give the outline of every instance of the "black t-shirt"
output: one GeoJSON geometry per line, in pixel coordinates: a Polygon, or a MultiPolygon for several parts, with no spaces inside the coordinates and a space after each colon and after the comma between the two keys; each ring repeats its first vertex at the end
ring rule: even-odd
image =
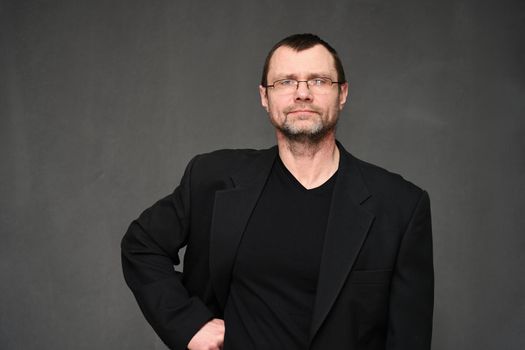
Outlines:
{"type": "Polygon", "coordinates": [[[312,311],[315,299],[320,262],[332,193],[336,175],[317,188],[308,190],[301,185],[286,168],[281,160],[277,158],[264,189],[251,216],[239,247],[233,271],[229,297],[225,311],[225,326],[226,330],[224,350],[263,349],[307,349],[312,311]]]}

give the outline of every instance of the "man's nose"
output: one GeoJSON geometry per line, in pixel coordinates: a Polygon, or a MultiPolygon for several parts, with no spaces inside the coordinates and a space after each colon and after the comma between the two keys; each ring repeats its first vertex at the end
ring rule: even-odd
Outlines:
{"type": "Polygon", "coordinates": [[[311,100],[312,98],[311,90],[310,89],[307,82],[305,81],[299,81],[297,87],[295,95],[295,99],[298,100],[311,100]]]}

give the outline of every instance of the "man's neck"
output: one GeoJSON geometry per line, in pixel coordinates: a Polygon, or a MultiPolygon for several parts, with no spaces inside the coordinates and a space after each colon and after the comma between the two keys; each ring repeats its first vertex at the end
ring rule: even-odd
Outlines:
{"type": "Polygon", "coordinates": [[[289,139],[278,133],[277,136],[277,141],[279,152],[279,156],[286,167],[292,174],[305,188],[309,189],[319,187],[331,177],[338,169],[340,155],[335,140],[335,133],[327,135],[322,139],[315,142],[301,142],[289,139]]]}

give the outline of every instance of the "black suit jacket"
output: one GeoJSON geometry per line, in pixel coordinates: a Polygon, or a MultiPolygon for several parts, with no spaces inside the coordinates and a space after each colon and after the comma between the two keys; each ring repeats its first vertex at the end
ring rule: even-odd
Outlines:
{"type": "MultiPolygon", "coordinates": [[[[338,143],[341,155],[338,175],[334,189],[320,267],[316,300],[313,311],[310,335],[310,349],[374,349],[403,350],[430,349],[433,306],[433,265],[430,208],[428,194],[400,176],[355,158],[338,143]]],[[[171,195],[163,198],[133,221],[122,241],[122,264],[125,278],[146,318],[163,341],[172,349],[185,349],[192,336],[212,317],[222,318],[228,294],[236,251],[251,213],[261,192],[277,154],[277,147],[266,150],[223,150],[195,157],[189,164],[180,184],[171,195]],[[173,265],[179,264],[178,251],[185,245],[184,274],[175,271],[173,265]]]]}

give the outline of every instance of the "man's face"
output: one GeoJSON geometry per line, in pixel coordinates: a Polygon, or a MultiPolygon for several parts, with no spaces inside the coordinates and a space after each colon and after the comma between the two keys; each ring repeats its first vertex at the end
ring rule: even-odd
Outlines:
{"type": "MultiPolygon", "coordinates": [[[[306,83],[299,83],[298,88],[292,92],[283,94],[271,88],[259,87],[261,102],[269,114],[270,120],[279,133],[290,139],[301,140],[318,140],[330,132],[334,132],[339,113],[343,107],[348,93],[348,84],[342,84],[339,89],[335,83],[328,92],[321,94],[313,92],[308,87],[306,83]]],[[[333,81],[337,81],[337,74],[333,58],[327,49],[321,45],[317,45],[309,49],[298,52],[288,47],[283,46],[277,49],[271,59],[267,78],[268,84],[272,85],[276,81],[282,79],[293,79],[303,81],[318,77],[329,78],[333,81]]]]}

